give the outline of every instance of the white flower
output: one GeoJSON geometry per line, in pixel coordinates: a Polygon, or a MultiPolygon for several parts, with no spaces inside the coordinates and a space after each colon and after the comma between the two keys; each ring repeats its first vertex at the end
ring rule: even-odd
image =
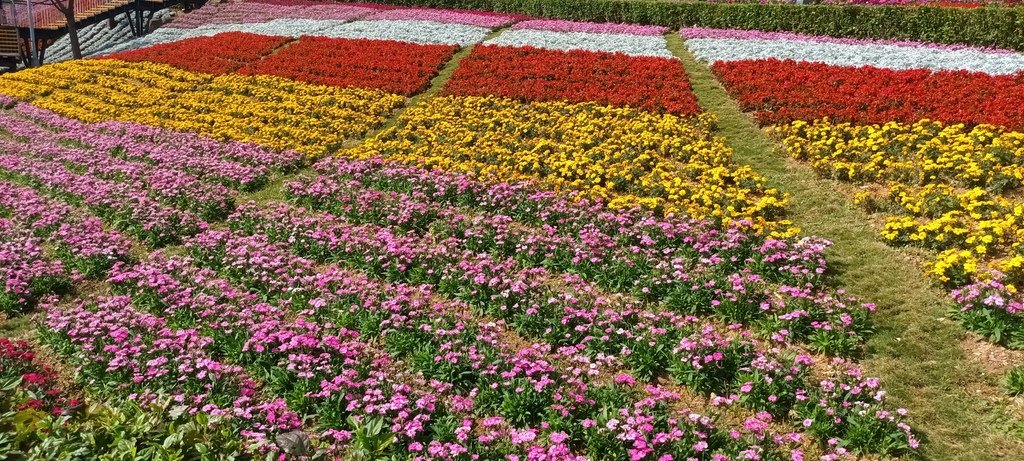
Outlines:
{"type": "Polygon", "coordinates": [[[810,40],[786,39],[702,38],[686,39],[686,45],[698,59],[710,62],[776,58],[815,62],[844,66],[871,66],[896,70],[915,69],[948,70],[964,70],[999,75],[1013,74],[1024,70],[1024,53],[996,52],[974,48],[951,49],[938,47],[885,44],[834,43],[810,40]]]}
{"type": "Polygon", "coordinates": [[[627,34],[609,34],[585,32],[559,32],[536,30],[522,29],[520,30],[507,30],[497,37],[487,41],[488,44],[511,46],[531,46],[541,48],[557,50],[582,50],[612,52],[618,52],[636,56],[654,56],[671,58],[673,56],[667,48],[665,40],[662,36],[646,36],[627,34]]]}
{"type": "Polygon", "coordinates": [[[366,20],[346,23],[320,31],[318,35],[340,38],[359,38],[403,41],[427,44],[450,44],[464,46],[481,41],[490,32],[490,28],[461,24],[443,23],[419,20],[366,20]]]}

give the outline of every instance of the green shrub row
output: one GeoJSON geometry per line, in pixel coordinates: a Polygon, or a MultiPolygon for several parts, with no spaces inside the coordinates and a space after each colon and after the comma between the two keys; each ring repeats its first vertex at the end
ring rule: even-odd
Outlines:
{"type": "Polygon", "coordinates": [[[1024,50],[1024,7],[1006,7],[956,8],[883,6],[681,2],[665,0],[368,0],[375,2],[401,5],[443,8],[459,8],[521,14],[537,17],[589,21],[618,22],[668,26],[674,28],[692,26],[770,31],[783,31],[839,37],[910,40],[1004,48],[1024,50]]]}

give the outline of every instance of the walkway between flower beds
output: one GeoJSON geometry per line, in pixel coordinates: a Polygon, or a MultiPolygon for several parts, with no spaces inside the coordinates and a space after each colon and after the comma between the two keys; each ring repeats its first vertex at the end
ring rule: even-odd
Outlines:
{"type": "Polygon", "coordinates": [[[749,115],[744,114],[707,67],[692,56],[677,33],[667,33],[669,48],[684,64],[702,109],[717,116],[719,132],[734,151],[737,162],[750,166],[767,178],[768,185],[791,195],[787,215],[804,233],[832,240],[835,244],[829,252],[831,265],[840,268],[839,283],[851,294],[876,303],[879,307],[874,316],[876,332],[868,344],[868,353],[862,362],[867,370],[883,379],[890,391],[915,417],[916,428],[927,438],[925,457],[938,460],[971,460],[1024,459],[1024,445],[1007,433],[1012,423],[995,420],[1000,411],[994,411],[987,397],[1001,394],[998,375],[987,374],[976,364],[969,361],[960,345],[963,330],[947,317],[952,304],[941,290],[933,286],[909,253],[888,246],[879,239],[869,217],[844,197],[851,186],[818,178],[811,169],[774,152],[773,143],[749,115]]]}
{"type": "MultiPolygon", "coordinates": [[[[1005,433],[1005,428],[992,419],[987,399],[976,394],[977,389],[989,389],[996,384],[997,376],[988,376],[968,361],[959,345],[962,330],[954,322],[937,320],[946,316],[950,303],[940,290],[934,289],[916,264],[907,261],[908,255],[881,242],[866,215],[836,191],[849,186],[818,179],[810,169],[792,162],[773,152],[771,142],[728,96],[707,67],[693,59],[676,33],[668,33],[666,37],[671,51],[682,60],[702,107],[718,116],[719,134],[726,138],[739,163],[750,165],[769,179],[772,186],[792,195],[787,215],[808,234],[828,238],[836,243],[830,254],[833,265],[841,269],[841,285],[863,299],[877,302],[880,308],[874,318],[879,330],[869,344],[869,354],[864,363],[871,372],[881,376],[896,398],[911,410],[914,422],[929,439],[926,455],[931,459],[950,460],[1024,459],[1024,447],[1005,433]]],[[[401,113],[419,101],[433,97],[445,85],[461,59],[469,55],[473,46],[461,49],[431,82],[430,88],[390,115],[384,126],[363,136],[363,140],[371,139],[382,130],[394,125],[401,113]]],[[[240,195],[240,203],[249,197],[262,201],[282,198],[282,185],[295,174],[278,179],[259,192],[240,195]]],[[[12,328],[19,331],[23,325],[8,325],[0,329],[12,328]]],[[[501,33],[500,28],[486,37],[491,38],[501,33]]]]}
{"type": "MultiPolygon", "coordinates": [[[[877,303],[880,309],[873,315],[877,331],[869,342],[865,367],[888,384],[889,391],[915,415],[914,424],[928,439],[925,455],[927,459],[977,461],[981,460],[1024,459],[1024,446],[1006,432],[1008,423],[996,421],[989,403],[979,392],[989,390],[999,395],[999,375],[989,375],[968,360],[960,346],[963,329],[946,317],[952,304],[942,291],[934,287],[909,254],[888,246],[879,240],[869,218],[841,195],[850,185],[819,179],[810,169],[774,152],[771,141],[729,96],[708,68],[689,53],[678,34],[671,32],[665,35],[670,51],[682,61],[703,110],[717,115],[719,133],[735,151],[735,160],[750,166],[770,180],[768,184],[792,196],[787,213],[804,234],[820,236],[836,242],[830,252],[832,265],[840,269],[839,284],[853,295],[877,303]]],[[[468,46],[456,53],[431,82],[429,88],[394,113],[383,126],[367,134],[357,143],[373,138],[377,133],[395,125],[401,113],[419,102],[433,97],[444,87],[461,60],[473,51],[474,46],[468,46]]],[[[277,182],[250,197],[260,201],[283,198],[282,181],[277,182]]],[[[490,32],[487,39],[500,35],[504,28],[490,32]]]]}

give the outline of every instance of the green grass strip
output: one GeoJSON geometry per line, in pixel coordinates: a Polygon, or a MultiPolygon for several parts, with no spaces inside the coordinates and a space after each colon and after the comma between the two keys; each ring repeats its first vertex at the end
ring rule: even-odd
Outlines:
{"type": "Polygon", "coordinates": [[[866,357],[862,362],[866,371],[883,379],[883,383],[897,403],[911,411],[911,424],[925,437],[924,452],[925,459],[970,461],[1024,459],[1020,425],[1007,422],[1006,408],[998,402],[999,379],[968,360],[962,347],[963,329],[946,317],[953,305],[941,289],[934,287],[910,252],[891,247],[882,242],[868,215],[848,199],[849,185],[819,178],[810,168],[773,151],[773,142],[727,93],[707,66],[693,58],[677,34],[669,32],[666,36],[671,51],[682,60],[702,109],[718,116],[718,129],[733,149],[736,160],[751,166],[766,177],[767,184],[791,195],[788,215],[805,234],[819,236],[835,242],[828,255],[831,266],[838,269],[838,283],[850,293],[879,306],[874,318],[877,330],[868,343],[866,357]]]}

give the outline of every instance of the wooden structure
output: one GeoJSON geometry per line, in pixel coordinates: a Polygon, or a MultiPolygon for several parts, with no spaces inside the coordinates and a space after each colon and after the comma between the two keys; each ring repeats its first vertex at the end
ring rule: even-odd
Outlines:
{"type": "Polygon", "coordinates": [[[4,26],[0,25],[0,68],[5,68],[14,69],[21,57],[19,42],[18,29],[13,26],[4,26]]]}
{"type": "MultiPolygon", "coordinates": [[[[38,62],[42,62],[46,47],[67,33],[67,21],[64,15],[55,7],[48,0],[0,0],[0,27],[5,25],[16,30],[21,41],[20,58],[26,66],[30,60],[30,23],[34,27],[38,62]],[[29,1],[33,2],[33,18],[29,18],[27,5],[29,1]]],[[[124,15],[128,16],[132,34],[137,37],[145,35],[148,31],[150,22],[155,12],[176,5],[181,5],[187,11],[201,6],[207,0],[75,0],[75,23],[78,31],[88,26],[124,15]]],[[[0,60],[4,55],[0,51],[0,60]]]]}

